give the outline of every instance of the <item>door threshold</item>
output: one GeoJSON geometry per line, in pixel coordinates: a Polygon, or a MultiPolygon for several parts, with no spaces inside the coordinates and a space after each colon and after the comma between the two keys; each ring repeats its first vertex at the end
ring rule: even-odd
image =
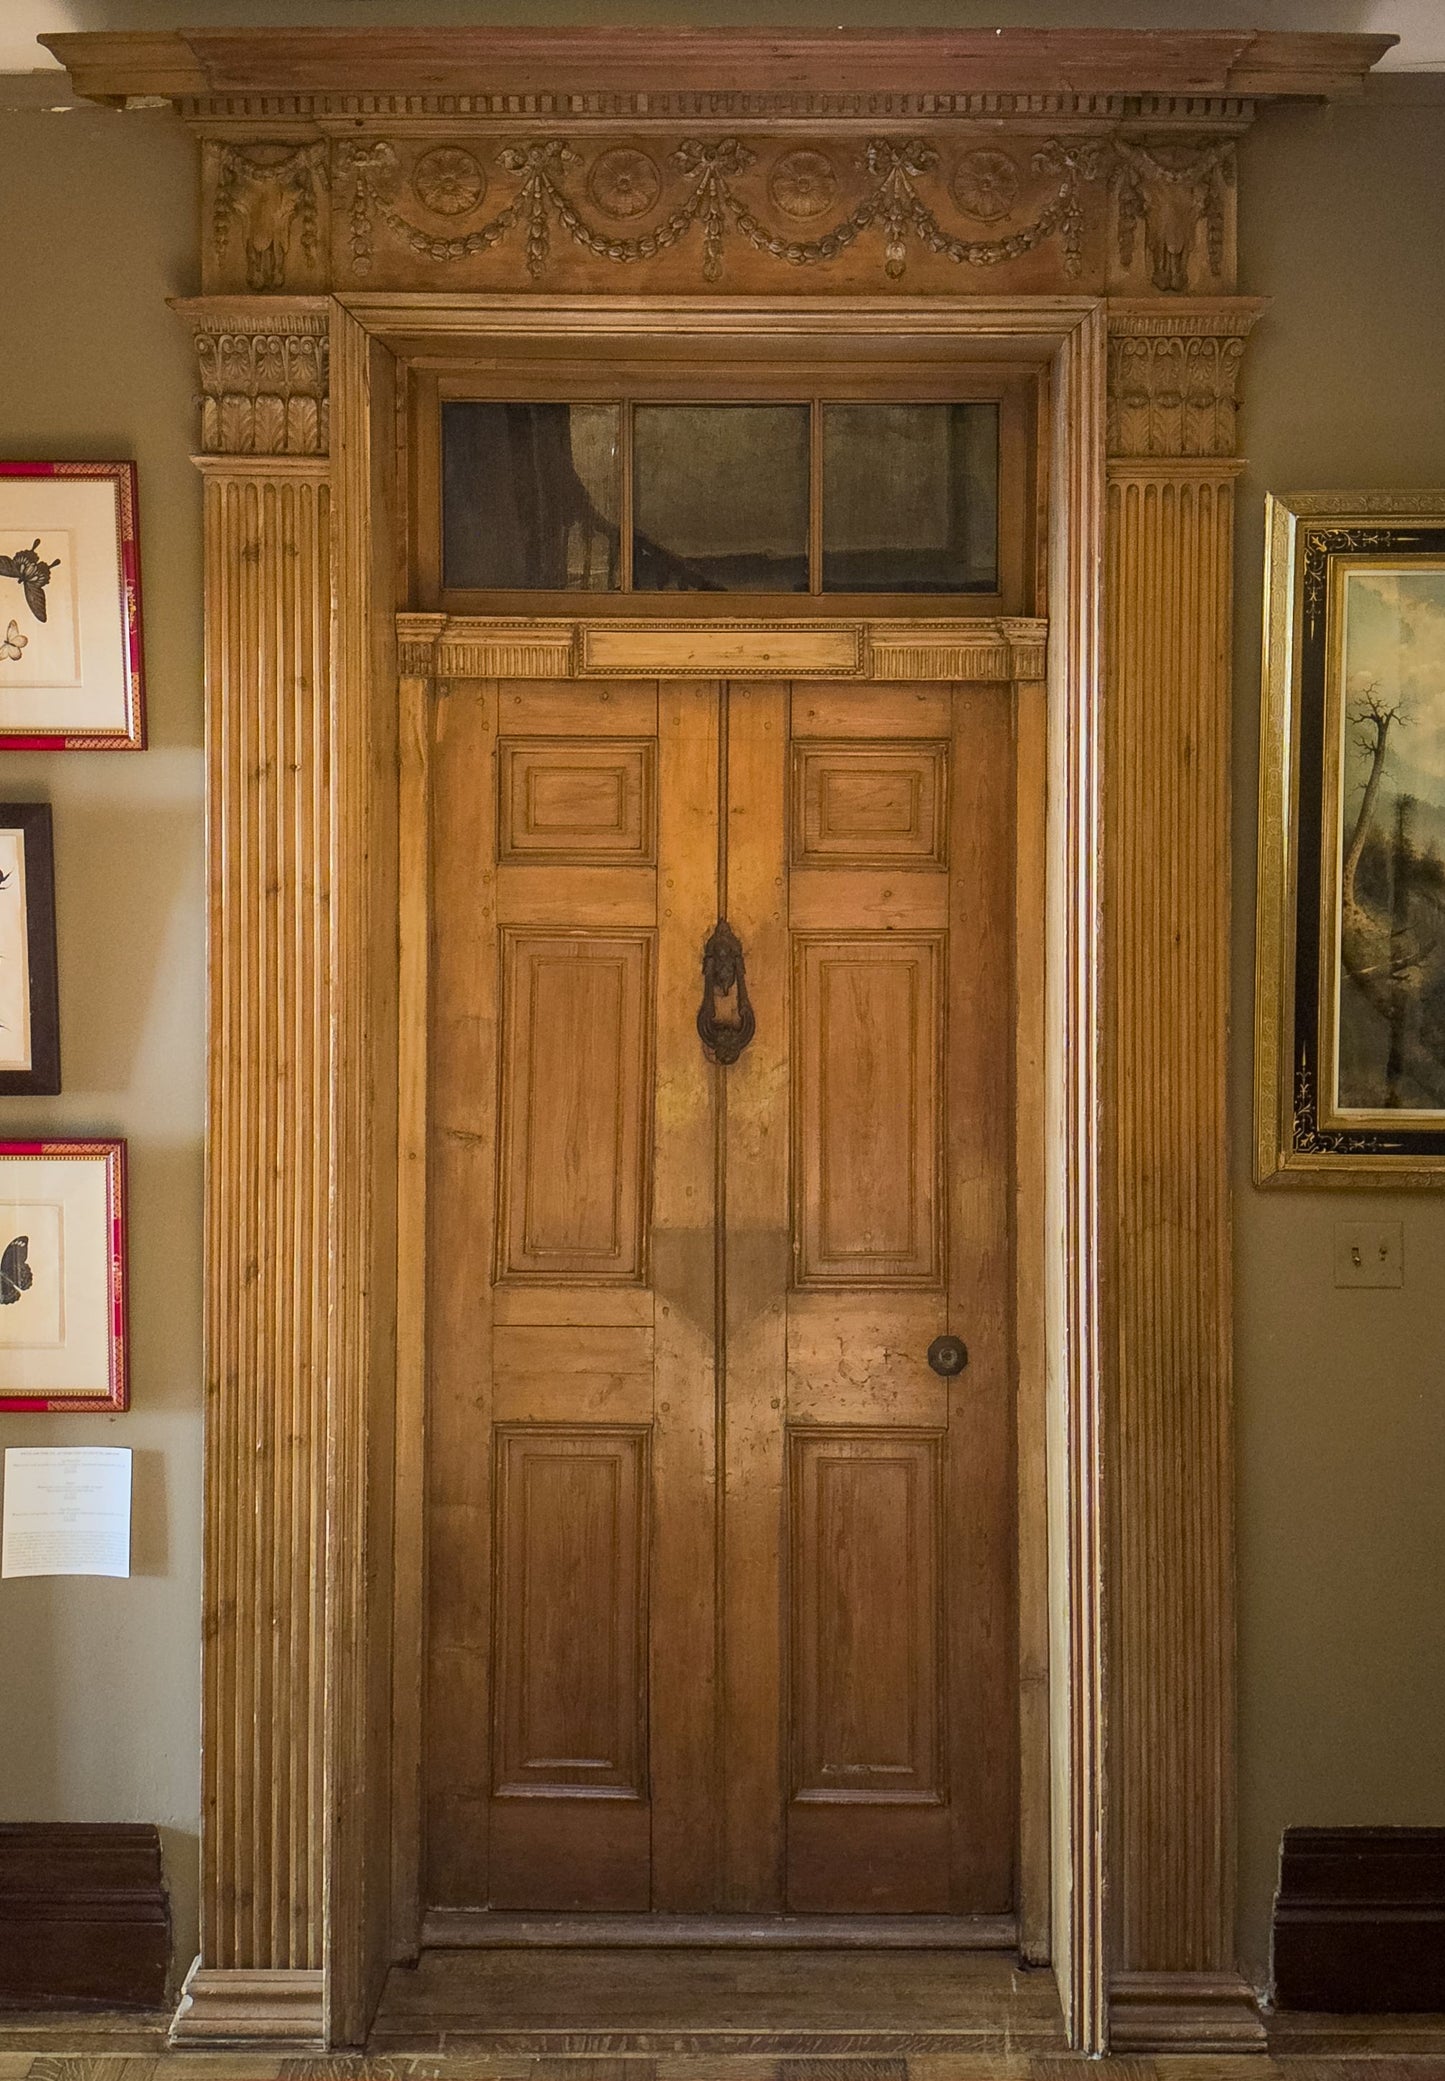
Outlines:
{"type": "Polygon", "coordinates": [[[437,1909],[424,1918],[420,1941],[425,1949],[622,1949],[965,1950],[1016,1951],[1018,1943],[1017,1921],[1013,1915],[962,1917],[927,1914],[871,1917],[848,1915],[793,1916],[605,1914],[544,1915],[480,1909],[437,1909]]]}

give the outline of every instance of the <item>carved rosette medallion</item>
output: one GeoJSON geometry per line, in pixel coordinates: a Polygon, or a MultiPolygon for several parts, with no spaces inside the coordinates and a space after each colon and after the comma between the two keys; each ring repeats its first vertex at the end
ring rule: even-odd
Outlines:
{"type": "Polygon", "coordinates": [[[801,149],[786,153],[775,162],[768,179],[768,195],[774,206],[786,215],[800,221],[809,221],[828,211],[837,190],[838,178],[831,160],[821,150],[801,149]]]}
{"type": "Polygon", "coordinates": [[[956,204],[964,214],[986,222],[1006,216],[1016,204],[1020,187],[1020,176],[1014,160],[1006,153],[995,150],[974,150],[962,155],[956,165],[951,184],[951,193],[956,204]]]}
{"type": "Polygon", "coordinates": [[[463,215],[476,208],[485,197],[488,179],[472,153],[458,147],[436,147],[418,160],[411,174],[411,188],[423,207],[437,215],[447,217],[463,215]]]}
{"type": "Polygon", "coordinates": [[[654,160],[637,148],[619,147],[602,153],[594,162],[587,177],[586,188],[591,201],[606,216],[622,222],[645,214],[656,206],[662,191],[662,179],[654,160]]]}

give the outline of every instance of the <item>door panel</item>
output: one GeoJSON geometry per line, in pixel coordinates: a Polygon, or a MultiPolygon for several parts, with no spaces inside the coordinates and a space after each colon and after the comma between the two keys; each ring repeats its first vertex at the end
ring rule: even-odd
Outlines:
{"type": "Polygon", "coordinates": [[[556,1276],[641,1281],[646,1254],[649,1159],[652,934],[606,936],[596,933],[518,934],[503,928],[501,961],[503,1007],[501,1192],[498,1280],[556,1276]]]}
{"type": "Polygon", "coordinates": [[[581,687],[499,682],[458,685],[441,699],[436,744],[428,1887],[435,1905],[767,1912],[1006,1912],[1012,1905],[1016,1797],[1010,1287],[1013,736],[1003,688],[692,682],[581,687]],[[742,942],[757,1031],[735,1065],[710,1063],[696,1034],[703,941],[724,914],[742,942]],[[968,1370],[948,1381],[929,1368],[928,1344],[946,1329],[968,1341],[968,1370]]]}
{"type": "Polygon", "coordinates": [[[795,940],[797,980],[793,1034],[797,1117],[794,1186],[794,1247],[797,1284],[937,1285],[940,1281],[941,1057],[939,976],[942,948],[938,940],[889,936],[827,939],[799,935],[795,940]]]}

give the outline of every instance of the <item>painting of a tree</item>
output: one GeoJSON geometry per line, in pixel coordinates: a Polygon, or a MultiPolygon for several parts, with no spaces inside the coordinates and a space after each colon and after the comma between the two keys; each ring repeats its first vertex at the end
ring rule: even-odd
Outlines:
{"type": "Polygon", "coordinates": [[[1445,1110],[1445,573],[1407,570],[1351,572],[1346,606],[1338,935],[1338,1105],[1340,1110],[1428,1113],[1445,1110]]]}

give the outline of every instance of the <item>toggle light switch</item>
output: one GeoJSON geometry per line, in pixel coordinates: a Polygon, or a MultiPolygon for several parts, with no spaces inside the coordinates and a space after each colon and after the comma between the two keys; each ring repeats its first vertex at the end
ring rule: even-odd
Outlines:
{"type": "Polygon", "coordinates": [[[1403,1223],[1398,1221],[1337,1222],[1334,1231],[1334,1282],[1336,1287],[1403,1287],[1403,1223]]]}

